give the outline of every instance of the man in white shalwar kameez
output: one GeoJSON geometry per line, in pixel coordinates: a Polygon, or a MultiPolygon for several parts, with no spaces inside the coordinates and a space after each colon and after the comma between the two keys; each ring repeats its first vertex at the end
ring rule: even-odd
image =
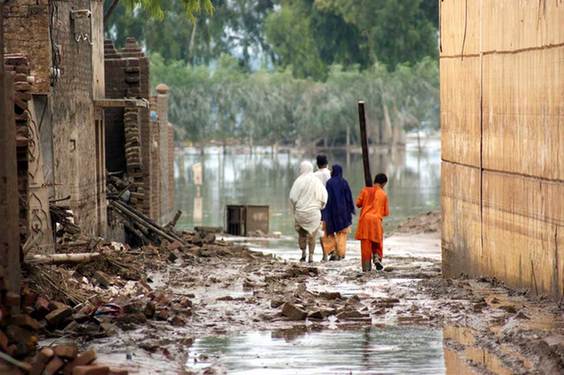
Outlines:
{"type": "Polygon", "coordinates": [[[309,255],[308,262],[313,262],[313,256],[317,234],[320,227],[321,217],[321,211],[325,206],[327,202],[327,192],[322,182],[314,175],[312,162],[307,161],[303,161],[300,166],[300,175],[295,181],[291,189],[289,197],[290,205],[295,221],[295,228],[298,233],[298,243],[302,253],[301,261],[306,261],[306,247],[309,248],[309,255]]]}

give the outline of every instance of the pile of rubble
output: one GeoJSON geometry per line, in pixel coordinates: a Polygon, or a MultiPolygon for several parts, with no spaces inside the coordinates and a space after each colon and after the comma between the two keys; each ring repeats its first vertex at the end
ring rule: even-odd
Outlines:
{"type": "Polygon", "coordinates": [[[4,362],[0,361],[0,373],[8,375],[9,374],[19,375],[19,374],[42,375],[127,375],[129,372],[125,369],[115,368],[100,364],[95,363],[96,359],[96,351],[89,350],[79,353],[77,346],[70,344],[62,344],[49,347],[44,347],[40,349],[34,357],[27,361],[19,361],[0,352],[0,357],[4,362]]]}
{"type": "MultiPolygon", "coordinates": [[[[60,228],[66,239],[57,245],[57,249],[66,253],[28,256],[24,265],[24,282],[19,300],[21,307],[20,313],[11,316],[0,311],[0,365],[11,369],[5,373],[82,374],[118,374],[105,366],[89,365],[96,358],[90,350],[80,355],[75,346],[57,346],[50,348],[37,349],[38,337],[48,337],[87,340],[114,335],[121,330],[135,329],[151,320],[165,322],[173,326],[184,326],[192,313],[194,295],[190,294],[179,296],[158,287],[154,287],[148,271],[164,270],[171,263],[182,262],[182,264],[204,262],[211,257],[232,256],[250,259],[263,256],[243,247],[216,240],[215,234],[203,229],[193,232],[177,232],[171,227],[156,227],[166,233],[175,233],[173,238],[159,238],[159,244],[152,243],[138,248],[97,239],[83,239],[70,220],[66,224],[71,230],[60,228]]],[[[63,211],[59,210],[60,217],[64,218],[63,211]]]]}

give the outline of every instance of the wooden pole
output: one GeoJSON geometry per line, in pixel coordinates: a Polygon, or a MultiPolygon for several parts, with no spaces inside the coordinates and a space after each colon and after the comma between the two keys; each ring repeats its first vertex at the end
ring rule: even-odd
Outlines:
{"type": "Polygon", "coordinates": [[[368,143],[366,129],[366,124],[365,105],[364,101],[359,101],[358,104],[360,131],[361,145],[362,149],[363,163],[365,182],[365,186],[369,187],[373,186],[371,174],[370,170],[369,155],[368,143]]]}

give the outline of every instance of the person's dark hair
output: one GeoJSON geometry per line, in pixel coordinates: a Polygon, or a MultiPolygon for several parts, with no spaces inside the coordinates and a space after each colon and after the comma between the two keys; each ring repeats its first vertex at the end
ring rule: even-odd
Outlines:
{"type": "Polygon", "coordinates": [[[326,155],[317,155],[316,159],[316,163],[319,169],[327,166],[328,164],[328,160],[326,155]]]}
{"type": "Polygon", "coordinates": [[[388,179],[386,175],[382,173],[375,175],[374,183],[380,184],[384,184],[387,183],[388,179]]]}

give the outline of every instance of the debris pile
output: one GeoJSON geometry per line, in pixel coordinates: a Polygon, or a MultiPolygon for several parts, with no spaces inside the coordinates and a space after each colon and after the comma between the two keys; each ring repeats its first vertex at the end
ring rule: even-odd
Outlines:
{"type": "Polygon", "coordinates": [[[182,238],[174,230],[174,225],[180,216],[180,214],[176,214],[174,222],[163,227],[135,207],[133,201],[138,193],[132,190],[133,184],[128,178],[120,178],[116,176],[111,176],[108,179],[108,190],[109,208],[114,215],[118,217],[123,224],[126,230],[128,240],[127,242],[133,244],[146,245],[151,244],[160,245],[163,240],[174,242],[176,241],[183,242],[182,238]]]}
{"type": "Polygon", "coordinates": [[[0,352],[0,369],[0,373],[5,374],[56,375],[126,375],[129,373],[127,369],[115,368],[95,363],[96,359],[96,352],[93,350],[88,350],[80,353],[77,346],[72,344],[60,344],[53,346],[40,348],[33,357],[25,361],[18,360],[8,354],[0,352]]]}

